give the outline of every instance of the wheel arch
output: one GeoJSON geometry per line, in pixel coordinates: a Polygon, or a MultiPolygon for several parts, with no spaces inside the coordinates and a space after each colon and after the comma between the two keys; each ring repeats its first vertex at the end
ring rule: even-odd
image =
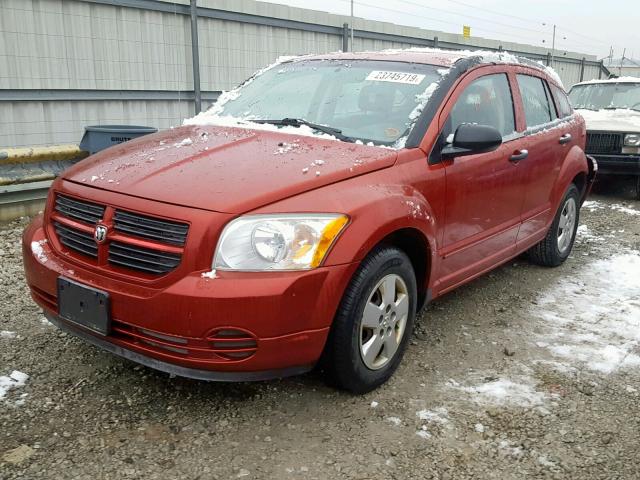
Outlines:
{"type": "Polygon", "coordinates": [[[589,189],[591,178],[589,164],[586,156],[580,147],[574,146],[567,154],[563,162],[554,187],[551,200],[555,210],[557,210],[565,192],[571,183],[575,183],[583,200],[589,189]]]}

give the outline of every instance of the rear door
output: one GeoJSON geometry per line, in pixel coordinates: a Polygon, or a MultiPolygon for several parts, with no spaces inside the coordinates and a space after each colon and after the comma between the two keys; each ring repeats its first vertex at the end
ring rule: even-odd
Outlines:
{"type": "Polygon", "coordinates": [[[501,72],[484,75],[477,71],[459,85],[449,102],[453,107],[446,106],[443,111],[444,121],[440,137],[445,144],[462,123],[472,123],[493,126],[503,134],[503,144],[496,151],[457,158],[444,161],[446,172],[446,214],[443,240],[440,251],[441,260],[440,281],[442,290],[448,290],[476,275],[481,273],[513,255],[519,226],[522,203],[522,177],[519,165],[510,159],[523,149],[521,136],[516,131],[516,119],[511,84],[508,74],[494,66],[491,70],[501,72]]]}
{"type": "Polygon", "coordinates": [[[526,123],[526,148],[529,153],[528,157],[522,161],[522,166],[525,187],[523,191],[524,196],[522,210],[523,223],[518,235],[518,243],[532,241],[545,233],[548,224],[554,213],[551,203],[552,191],[567,150],[574,141],[569,122],[559,116],[549,85],[545,79],[535,73],[525,73],[516,74],[518,90],[526,123]]]}

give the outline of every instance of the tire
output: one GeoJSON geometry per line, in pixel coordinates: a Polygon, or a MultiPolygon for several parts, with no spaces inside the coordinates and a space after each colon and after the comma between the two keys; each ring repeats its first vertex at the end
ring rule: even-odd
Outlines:
{"type": "Polygon", "coordinates": [[[339,388],[358,394],[369,392],[387,381],[399,366],[411,335],[416,312],[417,296],[416,278],[411,262],[405,253],[393,247],[379,247],[370,253],[358,268],[344,294],[330,332],[325,351],[324,365],[329,382],[339,388]]]}
{"type": "Polygon", "coordinates": [[[571,184],[565,194],[551,226],[544,240],[530,249],[528,252],[528,257],[533,263],[544,266],[552,267],[556,267],[564,263],[571,253],[575,238],[579,222],[580,194],[575,184],[571,184]],[[572,220],[570,212],[573,208],[572,220]]]}

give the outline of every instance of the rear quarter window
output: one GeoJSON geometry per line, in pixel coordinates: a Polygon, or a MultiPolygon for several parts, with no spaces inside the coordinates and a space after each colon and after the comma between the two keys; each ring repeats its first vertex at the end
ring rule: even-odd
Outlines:
{"type": "Polygon", "coordinates": [[[527,126],[529,128],[543,125],[552,121],[555,117],[555,108],[552,104],[542,79],[537,77],[519,74],[517,78],[524,108],[527,126]]]}
{"type": "Polygon", "coordinates": [[[551,85],[551,89],[554,97],[555,97],[558,108],[558,114],[560,118],[570,117],[573,113],[573,109],[571,105],[570,101],[568,97],[564,91],[554,85],[551,85]]]}

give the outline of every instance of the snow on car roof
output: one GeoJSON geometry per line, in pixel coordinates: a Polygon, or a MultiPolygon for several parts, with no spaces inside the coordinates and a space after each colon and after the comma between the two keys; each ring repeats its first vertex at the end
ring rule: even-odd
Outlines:
{"type": "Polygon", "coordinates": [[[595,79],[578,83],[573,86],[586,85],[598,84],[617,83],[640,83],[640,77],[635,77],[625,76],[621,77],[606,79],[595,79]]]}
{"type": "Polygon", "coordinates": [[[390,49],[379,51],[347,52],[340,52],[316,55],[306,55],[298,57],[290,57],[285,61],[292,62],[306,60],[341,60],[345,61],[352,60],[397,61],[428,64],[445,67],[451,67],[461,59],[474,58],[479,58],[481,63],[488,64],[516,64],[535,68],[547,73],[555,83],[564,88],[560,78],[553,68],[546,66],[540,62],[517,56],[506,51],[470,50],[447,50],[424,47],[414,47],[406,49],[390,49]]]}

